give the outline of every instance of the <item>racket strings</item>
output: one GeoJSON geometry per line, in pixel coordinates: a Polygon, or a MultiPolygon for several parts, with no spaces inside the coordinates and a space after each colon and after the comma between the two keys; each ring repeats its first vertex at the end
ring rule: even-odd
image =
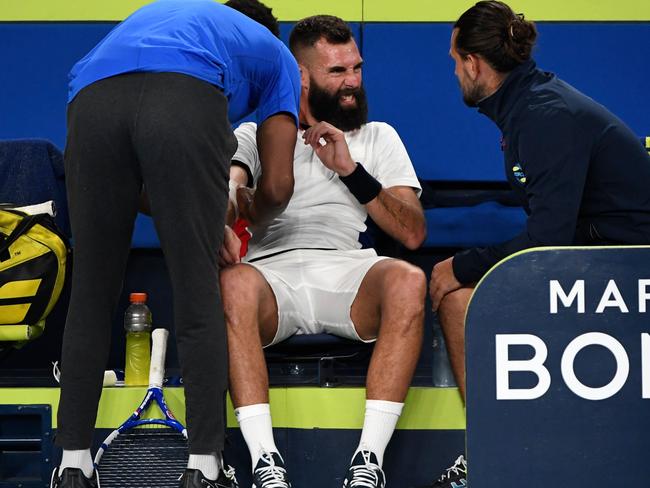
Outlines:
{"type": "Polygon", "coordinates": [[[102,456],[98,467],[103,488],[168,488],[177,488],[179,478],[183,473],[187,465],[188,457],[187,442],[183,435],[172,429],[166,428],[138,428],[118,435],[108,447],[102,456]]]}

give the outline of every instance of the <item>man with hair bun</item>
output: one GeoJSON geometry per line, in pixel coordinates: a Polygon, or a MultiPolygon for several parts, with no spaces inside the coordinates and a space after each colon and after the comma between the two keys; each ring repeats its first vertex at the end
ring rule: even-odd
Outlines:
{"type": "MultiPolygon", "coordinates": [[[[455,71],[465,103],[492,119],[501,131],[506,173],[510,185],[520,197],[528,216],[526,230],[509,241],[493,246],[464,250],[434,266],[430,283],[430,296],[444,333],[452,366],[461,393],[465,398],[464,318],[473,287],[490,268],[507,256],[524,249],[543,246],[650,244],[650,158],[637,137],[622,121],[604,107],[550,73],[538,69],[531,55],[537,36],[535,24],[525,19],[523,14],[515,14],[507,4],[497,1],[481,1],[462,14],[453,27],[449,54],[455,60],[455,71]]],[[[431,487],[465,486],[466,462],[461,455],[452,467],[431,487]]]]}

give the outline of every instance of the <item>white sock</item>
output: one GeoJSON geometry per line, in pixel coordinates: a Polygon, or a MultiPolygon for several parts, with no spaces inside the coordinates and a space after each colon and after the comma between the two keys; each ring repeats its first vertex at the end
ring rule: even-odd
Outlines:
{"type": "Polygon", "coordinates": [[[383,463],[383,459],[385,450],[395,429],[396,424],[402,411],[404,403],[400,403],[380,400],[367,400],[366,404],[364,424],[359,445],[354,455],[361,450],[368,450],[374,453],[377,457],[380,468],[383,463]]]}
{"type": "Polygon", "coordinates": [[[274,441],[272,427],[272,421],[270,411],[270,405],[266,403],[246,406],[235,409],[235,414],[243,436],[250,452],[253,471],[260,458],[260,453],[262,450],[279,453],[274,441]]]}
{"type": "Polygon", "coordinates": [[[84,475],[88,478],[92,478],[94,469],[93,461],[90,453],[90,449],[80,450],[64,450],[63,451],[61,463],[59,467],[59,476],[65,468],[74,468],[81,469],[84,475]]]}
{"type": "Polygon", "coordinates": [[[189,454],[187,469],[199,469],[205,477],[210,480],[217,480],[222,463],[221,457],[214,453],[213,454],[201,455],[189,454]]]}

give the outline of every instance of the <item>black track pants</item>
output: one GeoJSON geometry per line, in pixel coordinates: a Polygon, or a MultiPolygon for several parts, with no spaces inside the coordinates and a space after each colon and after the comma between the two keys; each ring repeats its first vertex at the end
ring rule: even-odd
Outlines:
{"type": "Polygon", "coordinates": [[[227,115],[227,100],[219,89],[193,77],[171,73],[132,73],[102,80],[83,89],[68,107],[68,133],[65,154],[66,181],[74,246],[72,292],[63,340],[61,395],[58,416],[57,444],[66,449],[84,449],[90,447],[110,344],[112,318],[121,291],[141,185],[145,185],[173,288],[175,326],[186,397],[190,452],[196,454],[219,452],[223,449],[225,426],[224,402],[227,385],[227,345],[218,278],[217,257],[223,238],[230,160],[237,146],[227,115]]]}

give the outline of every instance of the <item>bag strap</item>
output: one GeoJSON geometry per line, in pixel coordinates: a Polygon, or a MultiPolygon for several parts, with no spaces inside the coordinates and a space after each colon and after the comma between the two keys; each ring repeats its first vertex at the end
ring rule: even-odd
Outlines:
{"type": "Polygon", "coordinates": [[[12,244],[23,234],[29,231],[33,226],[42,222],[47,214],[37,214],[35,215],[25,215],[22,219],[16,226],[12,232],[0,242],[0,254],[6,252],[10,246],[12,244]]]}

